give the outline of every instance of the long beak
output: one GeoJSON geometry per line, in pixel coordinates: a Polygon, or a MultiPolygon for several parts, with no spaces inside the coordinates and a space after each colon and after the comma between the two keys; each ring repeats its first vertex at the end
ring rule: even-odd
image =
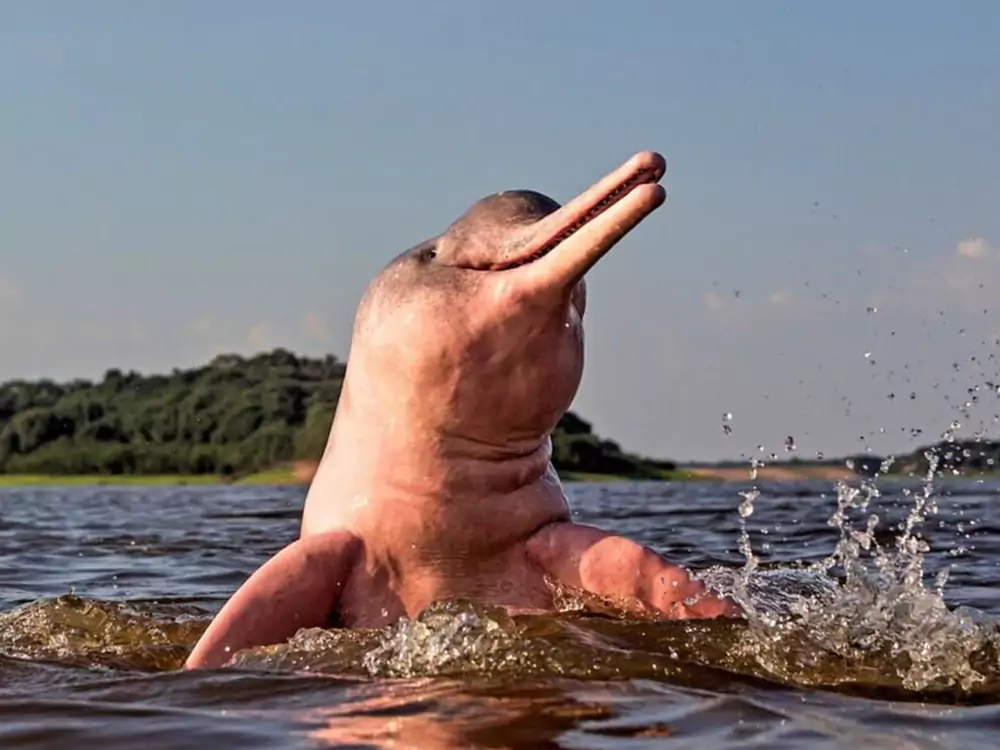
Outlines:
{"type": "Polygon", "coordinates": [[[645,151],[637,154],[564,206],[535,224],[530,240],[517,252],[521,258],[529,259],[522,271],[532,276],[540,286],[572,289],[597,262],[629,232],[665,201],[665,189],[657,183],[665,175],[666,163],[662,156],[655,152],[645,151]]]}

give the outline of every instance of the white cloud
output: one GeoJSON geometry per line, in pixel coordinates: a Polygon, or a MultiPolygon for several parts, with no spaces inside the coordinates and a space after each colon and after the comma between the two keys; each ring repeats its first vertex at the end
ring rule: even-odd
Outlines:
{"type": "Polygon", "coordinates": [[[329,323],[317,312],[310,312],[301,317],[297,325],[292,321],[282,325],[269,320],[259,320],[247,326],[248,321],[223,321],[207,316],[189,323],[185,329],[189,337],[197,341],[197,351],[205,351],[209,357],[219,352],[233,352],[247,355],[280,347],[288,348],[297,351],[309,348],[310,344],[329,341],[331,334],[329,323]]]}
{"type": "Polygon", "coordinates": [[[281,342],[281,336],[272,323],[265,320],[258,321],[243,331],[209,317],[203,317],[190,324],[189,329],[202,342],[201,349],[207,344],[214,353],[223,352],[242,352],[247,353],[265,350],[280,346],[288,345],[281,342]]]}
{"type": "Polygon", "coordinates": [[[768,302],[773,305],[782,306],[787,306],[795,302],[794,296],[791,290],[787,289],[779,289],[768,295],[768,302]]]}
{"type": "Polygon", "coordinates": [[[942,258],[938,257],[914,271],[912,276],[913,286],[920,294],[920,300],[943,309],[953,308],[971,312],[981,313],[985,306],[989,308],[995,299],[994,291],[1000,281],[1000,253],[984,237],[968,237],[957,243],[953,253],[942,258]]]}
{"type": "MultiPolygon", "coordinates": [[[[883,246],[881,251],[870,251],[872,261],[865,269],[864,278],[868,280],[864,295],[850,305],[850,311],[867,305],[868,311],[898,312],[915,321],[924,320],[930,314],[947,317],[950,313],[980,316],[995,314],[995,290],[1000,284],[1000,249],[983,236],[968,235],[949,247],[938,248],[936,253],[919,253],[902,246],[883,246]]],[[[841,296],[852,294],[859,287],[853,283],[841,292],[841,296]]]]}
{"type": "Polygon", "coordinates": [[[991,247],[983,237],[968,237],[959,242],[956,248],[956,253],[960,256],[973,259],[992,258],[1000,255],[996,249],[991,247]]]}
{"type": "Polygon", "coordinates": [[[319,313],[311,312],[304,317],[303,324],[304,331],[309,338],[316,341],[324,341],[328,339],[330,334],[329,327],[325,319],[319,313]]]}
{"type": "Polygon", "coordinates": [[[220,326],[210,318],[202,318],[194,322],[191,327],[191,328],[194,333],[201,337],[207,337],[217,335],[220,331],[220,326]]]}
{"type": "Polygon", "coordinates": [[[266,321],[260,321],[251,326],[246,338],[249,345],[259,350],[268,349],[278,345],[274,343],[278,337],[277,337],[272,324],[266,321]]]}
{"type": "Polygon", "coordinates": [[[705,294],[702,301],[709,314],[714,317],[738,320],[748,320],[750,316],[774,315],[776,307],[785,310],[801,302],[790,288],[780,288],[763,295],[755,296],[743,291],[734,291],[730,293],[724,293],[714,289],[705,294]]]}
{"type": "Polygon", "coordinates": [[[706,308],[712,313],[717,313],[722,312],[728,308],[729,300],[719,292],[712,290],[707,293],[703,300],[706,308]]]}

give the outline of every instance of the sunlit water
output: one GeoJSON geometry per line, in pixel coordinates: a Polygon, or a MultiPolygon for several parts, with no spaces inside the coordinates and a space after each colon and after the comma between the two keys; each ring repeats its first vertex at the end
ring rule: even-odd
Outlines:
{"type": "Polygon", "coordinates": [[[518,616],[459,601],[437,604],[418,618],[381,631],[299,633],[289,644],[242,652],[227,669],[190,675],[177,669],[211,616],[256,567],[295,536],[304,492],[294,488],[116,488],[0,490],[0,746],[89,748],[494,747],[636,748],[647,747],[930,748],[1000,745],[1000,688],[996,620],[1000,613],[1000,482],[952,481],[927,485],[919,481],[838,487],[825,482],[794,484],[569,484],[576,519],[627,535],[697,569],[748,607],[747,620],[692,623],[661,622],[559,590],[560,616],[518,616]]]}

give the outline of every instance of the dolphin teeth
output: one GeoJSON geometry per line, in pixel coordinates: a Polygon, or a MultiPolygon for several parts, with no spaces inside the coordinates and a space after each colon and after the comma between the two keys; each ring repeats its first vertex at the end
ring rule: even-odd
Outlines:
{"type": "Polygon", "coordinates": [[[541,258],[584,226],[617,202],[636,185],[645,182],[647,178],[654,174],[653,170],[647,169],[639,172],[610,192],[577,221],[557,235],[536,252],[516,262],[510,264],[507,268],[512,269],[528,264],[541,258]]]}
{"type": "Polygon", "coordinates": [[[559,244],[567,239],[599,215],[616,203],[636,185],[644,182],[654,174],[653,170],[647,169],[639,172],[610,192],[578,220],[565,229],[534,253],[504,267],[508,270],[522,266],[535,261],[543,257],[559,244]]]}

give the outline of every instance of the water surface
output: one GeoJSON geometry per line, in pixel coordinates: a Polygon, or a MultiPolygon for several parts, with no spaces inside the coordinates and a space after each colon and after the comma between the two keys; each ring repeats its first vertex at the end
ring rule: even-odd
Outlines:
{"type": "Polygon", "coordinates": [[[295,537],[304,493],[300,488],[210,487],[0,489],[0,742],[4,748],[248,748],[339,747],[698,748],[968,747],[1000,745],[1000,678],[995,621],[1000,612],[1000,484],[958,480],[932,487],[882,481],[879,497],[818,482],[748,486],[702,483],[568,484],[576,519],[628,535],[683,563],[710,571],[709,580],[742,598],[751,612],[748,621],[677,623],[630,619],[562,591],[562,615],[517,617],[462,601],[441,603],[417,618],[379,632],[303,632],[284,645],[238,654],[229,668],[190,675],[177,669],[214,612],[257,566],[295,537]]]}

